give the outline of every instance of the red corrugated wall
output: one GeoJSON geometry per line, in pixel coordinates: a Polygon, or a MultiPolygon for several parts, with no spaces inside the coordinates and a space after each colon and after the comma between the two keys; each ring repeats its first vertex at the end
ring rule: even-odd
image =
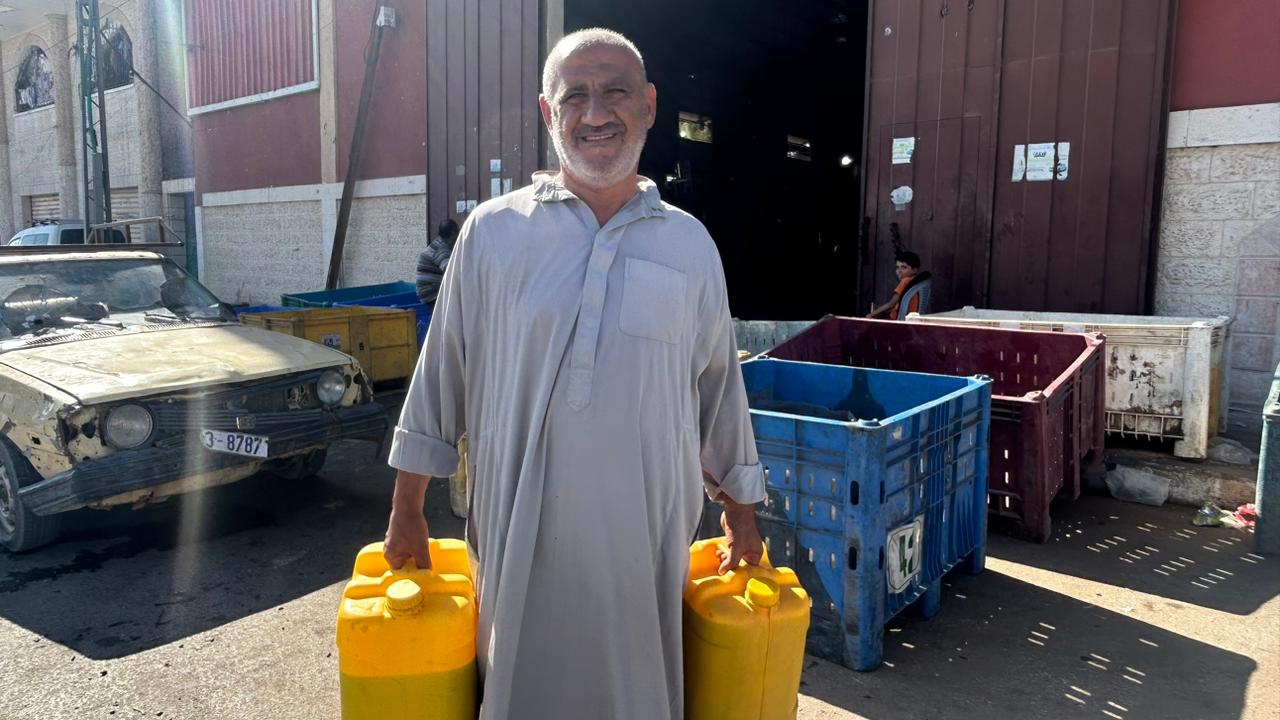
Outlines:
{"type": "Polygon", "coordinates": [[[426,174],[426,79],[427,67],[425,2],[410,0],[342,0],[335,3],[335,22],[337,106],[337,179],[345,178],[365,67],[364,50],[369,40],[372,20],[379,5],[391,5],[397,8],[397,26],[384,30],[363,146],[359,178],[366,179],[426,174]]]}
{"type": "MultiPolygon", "coordinates": [[[[185,15],[187,30],[190,105],[194,108],[300,85],[314,80],[313,0],[186,0],[185,15]]],[[[320,179],[319,92],[312,90],[255,103],[192,115],[197,193],[317,183],[320,179]]]]}
{"type": "Polygon", "coordinates": [[[190,105],[198,107],[295,86],[315,80],[312,0],[187,0],[186,11],[190,105]]]}

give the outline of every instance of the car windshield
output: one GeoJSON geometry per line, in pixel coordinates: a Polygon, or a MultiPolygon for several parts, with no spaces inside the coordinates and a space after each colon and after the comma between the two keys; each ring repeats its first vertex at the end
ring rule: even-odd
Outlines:
{"type": "Polygon", "coordinates": [[[103,258],[0,264],[0,335],[17,336],[40,331],[45,328],[70,327],[86,324],[111,325],[118,327],[156,322],[229,321],[234,319],[214,295],[172,263],[162,259],[107,259],[103,258]]]}

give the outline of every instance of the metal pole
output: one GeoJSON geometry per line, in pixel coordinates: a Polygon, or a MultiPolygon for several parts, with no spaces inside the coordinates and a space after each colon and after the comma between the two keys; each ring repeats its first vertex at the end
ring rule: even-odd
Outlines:
{"type": "Polygon", "coordinates": [[[82,50],[86,39],[86,6],[84,0],[77,3],[76,21],[77,25],[77,43],[81,47],[80,98],[80,106],[82,121],[82,176],[81,180],[82,186],[83,220],[85,227],[85,243],[92,243],[93,239],[90,235],[90,228],[93,222],[91,184],[92,148],[96,150],[96,139],[91,139],[93,131],[91,108],[83,85],[92,77],[92,67],[89,55],[82,50]]]}
{"type": "Polygon", "coordinates": [[[108,148],[108,134],[103,72],[100,18],[98,0],[89,0],[91,9],[91,22],[90,31],[94,40],[92,45],[94,52],[93,62],[96,70],[94,77],[97,96],[99,145],[101,161],[101,171],[98,179],[100,183],[100,194],[104,221],[109,222],[114,220],[111,201],[110,168],[108,148]]]}
{"type": "Polygon", "coordinates": [[[80,85],[80,100],[82,120],[82,179],[85,232],[86,244],[100,240],[94,226],[112,220],[105,92],[101,75],[102,63],[101,32],[98,0],[76,0],[77,45],[81,60],[80,85]]]}
{"type": "Polygon", "coordinates": [[[375,75],[383,32],[384,8],[378,7],[375,12],[365,70],[355,126],[350,147],[347,172],[345,177],[333,242],[325,289],[331,290],[337,287],[345,244],[345,239],[353,197],[354,186],[358,173],[369,106],[371,101],[375,75]]]}

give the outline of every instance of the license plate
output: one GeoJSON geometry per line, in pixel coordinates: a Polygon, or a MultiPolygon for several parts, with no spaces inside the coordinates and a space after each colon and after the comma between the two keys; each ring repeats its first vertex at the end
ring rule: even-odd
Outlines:
{"type": "Polygon", "coordinates": [[[203,444],[206,449],[226,453],[251,457],[268,458],[268,438],[235,432],[215,430],[201,430],[203,444]]]}

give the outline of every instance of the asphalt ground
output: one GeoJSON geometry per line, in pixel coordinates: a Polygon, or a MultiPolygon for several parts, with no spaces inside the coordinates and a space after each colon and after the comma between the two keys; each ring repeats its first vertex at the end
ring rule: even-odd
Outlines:
{"type": "MultiPolygon", "coordinates": [[[[77,512],[61,542],[27,555],[0,555],[0,718],[322,719],[340,717],[334,624],[338,599],[358,548],[383,536],[393,476],[369,443],[345,443],[335,447],[319,479],[290,483],[263,475],[145,509],[77,512]]],[[[1249,536],[1238,530],[1193,527],[1190,507],[1151,508],[1087,495],[1054,508],[1056,536],[1041,546],[992,533],[986,573],[947,578],[940,614],[927,621],[907,609],[886,629],[884,666],[862,674],[807,657],[799,718],[1153,718],[1280,718],[1280,559],[1252,555],[1249,536]]],[[[460,537],[464,526],[449,513],[447,487],[437,483],[428,494],[427,508],[433,535],[460,537]]]]}

